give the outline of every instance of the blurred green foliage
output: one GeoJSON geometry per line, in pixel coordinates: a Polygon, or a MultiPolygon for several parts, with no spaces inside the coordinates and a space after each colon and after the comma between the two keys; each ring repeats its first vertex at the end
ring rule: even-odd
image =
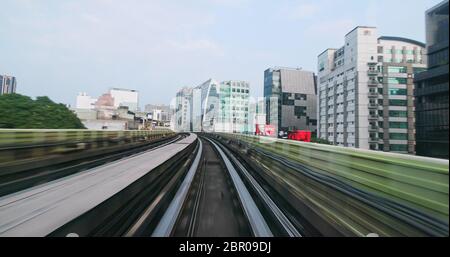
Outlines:
{"type": "Polygon", "coordinates": [[[57,104],[45,96],[41,97],[37,97],[35,101],[30,97],[18,94],[6,94],[4,95],[0,95],[0,128],[38,129],[85,129],[84,126],[74,113],[67,108],[64,104],[57,104]]]}
{"type": "Polygon", "coordinates": [[[311,142],[313,143],[324,144],[329,145],[333,145],[330,141],[326,140],[327,139],[317,138],[316,134],[315,136],[314,134],[311,138],[311,142]]]}

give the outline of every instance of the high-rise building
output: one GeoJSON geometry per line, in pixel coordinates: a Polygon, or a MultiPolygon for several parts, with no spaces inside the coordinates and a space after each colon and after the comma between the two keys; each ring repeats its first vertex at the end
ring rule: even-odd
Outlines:
{"type": "Polygon", "coordinates": [[[175,123],[174,125],[175,131],[186,132],[192,131],[191,112],[192,92],[192,88],[185,87],[179,91],[176,95],[175,113],[174,115],[175,119],[175,123]]]}
{"type": "Polygon", "coordinates": [[[16,92],[17,82],[15,77],[12,76],[0,75],[0,95],[5,94],[17,93],[16,92]]]}
{"type": "Polygon", "coordinates": [[[251,98],[251,100],[249,104],[248,121],[248,127],[249,125],[248,133],[251,134],[255,134],[257,131],[257,126],[259,130],[260,129],[263,129],[266,124],[266,106],[265,108],[266,102],[264,98],[265,97],[262,97],[257,99],[251,98]]]}
{"type": "Polygon", "coordinates": [[[194,88],[184,88],[177,93],[175,112],[175,131],[213,132],[246,133],[249,129],[248,122],[249,100],[249,84],[244,81],[226,81],[219,83],[212,79],[209,80],[194,88]]]}
{"type": "Polygon", "coordinates": [[[449,52],[449,1],[447,0],[430,9],[426,13],[426,34],[428,61],[428,70],[424,72],[417,74],[415,78],[416,88],[415,92],[416,104],[416,155],[449,159],[449,52]]]}
{"type": "Polygon", "coordinates": [[[113,88],[109,90],[109,92],[114,99],[114,106],[117,108],[121,106],[125,106],[129,108],[129,110],[135,112],[139,110],[138,99],[138,91],[134,90],[117,88],[113,88]]]}
{"type": "Polygon", "coordinates": [[[192,114],[192,121],[195,126],[192,131],[196,131],[215,132],[215,126],[218,120],[219,104],[219,84],[215,79],[210,79],[193,89],[192,114]]]}
{"type": "Polygon", "coordinates": [[[318,105],[319,114],[318,133],[319,137],[340,146],[414,154],[415,150],[414,88],[413,79],[416,73],[422,71],[426,66],[425,45],[417,41],[398,37],[379,37],[375,27],[358,26],[345,36],[345,45],[338,49],[327,49],[318,56],[318,81],[319,87],[318,94],[319,98],[318,105]]]}
{"type": "Polygon", "coordinates": [[[250,129],[248,122],[249,117],[249,109],[250,87],[248,82],[242,81],[225,81],[220,83],[219,96],[219,100],[218,102],[219,106],[217,118],[218,119],[215,125],[215,131],[221,132],[238,133],[247,133],[250,129]]]}
{"type": "Polygon", "coordinates": [[[316,77],[314,73],[297,68],[270,68],[265,71],[264,76],[264,96],[266,100],[266,116],[267,124],[275,127],[277,134],[281,137],[287,137],[288,132],[298,130],[306,130],[310,131],[314,134],[316,133],[317,119],[317,92],[316,77]]]}

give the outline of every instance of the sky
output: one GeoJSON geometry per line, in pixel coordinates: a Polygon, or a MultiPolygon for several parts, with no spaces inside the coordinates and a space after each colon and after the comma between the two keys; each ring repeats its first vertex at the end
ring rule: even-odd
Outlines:
{"type": "Polygon", "coordinates": [[[425,21],[424,12],[442,0],[278,0],[126,0],[2,0],[0,15],[0,73],[17,77],[17,93],[33,97],[47,95],[54,101],[74,106],[77,94],[83,91],[96,98],[112,87],[118,87],[138,90],[141,108],[146,104],[168,104],[179,89],[185,86],[194,87],[211,78],[221,81],[228,80],[244,80],[250,82],[252,97],[263,96],[263,71],[273,66],[296,67],[317,72],[317,56],[327,48],[337,48],[343,45],[345,34],[358,25],[378,27],[379,35],[404,37],[425,42],[425,21]]]}

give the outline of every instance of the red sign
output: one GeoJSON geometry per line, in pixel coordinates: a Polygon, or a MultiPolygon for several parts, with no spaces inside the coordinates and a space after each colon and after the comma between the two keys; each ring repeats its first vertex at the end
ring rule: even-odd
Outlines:
{"type": "Polygon", "coordinates": [[[310,131],[306,131],[296,130],[298,131],[290,132],[288,134],[288,139],[299,141],[307,142],[311,142],[311,133],[310,131]]]}
{"type": "Polygon", "coordinates": [[[265,130],[265,135],[268,136],[275,136],[276,129],[275,128],[273,125],[265,125],[264,132],[265,130]]]}
{"type": "Polygon", "coordinates": [[[276,136],[275,133],[276,130],[274,126],[272,125],[257,124],[256,127],[256,135],[265,136],[276,136]]]}

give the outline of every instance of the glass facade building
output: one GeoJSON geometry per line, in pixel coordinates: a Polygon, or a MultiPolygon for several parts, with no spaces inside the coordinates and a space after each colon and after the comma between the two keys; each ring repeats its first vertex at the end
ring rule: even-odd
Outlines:
{"type": "Polygon", "coordinates": [[[249,110],[250,88],[249,83],[244,81],[226,81],[219,83],[211,79],[194,88],[185,88],[177,93],[177,104],[175,130],[180,131],[207,132],[245,133],[250,132],[249,119],[249,110]]]}
{"type": "Polygon", "coordinates": [[[428,70],[417,74],[415,78],[416,90],[415,89],[416,109],[416,127],[417,155],[439,158],[449,158],[449,73],[449,0],[440,3],[426,12],[426,34],[427,40],[428,70]]]}
{"type": "Polygon", "coordinates": [[[297,130],[306,130],[316,134],[317,118],[317,91],[316,78],[315,73],[293,68],[270,68],[265,71],[264,76],[264,97],[266,100],[266,124],[274,126],[279,137],[286,137],[289,132],[297,130]]]}

